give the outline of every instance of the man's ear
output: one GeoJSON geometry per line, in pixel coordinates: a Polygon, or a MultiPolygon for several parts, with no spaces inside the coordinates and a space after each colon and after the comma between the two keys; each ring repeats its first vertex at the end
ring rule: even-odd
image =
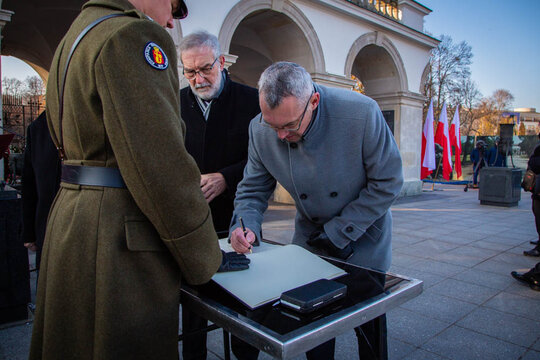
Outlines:
{"type": "Polygon", "coordinates": [[[224,55],[220,55],[219,58],[220,67],[220,71],[222,71],[224,68],[225,60],[224,55]]]}

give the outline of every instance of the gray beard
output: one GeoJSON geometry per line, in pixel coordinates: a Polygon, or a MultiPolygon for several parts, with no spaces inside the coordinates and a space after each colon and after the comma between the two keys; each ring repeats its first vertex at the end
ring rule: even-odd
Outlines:
{"type": "Polygon", "coordinates": [[[206,101],[209,101],[213,99],[219,90],[221,86],[222,77],[220,73],[220,75],[217,80],[214,84],[210,86],[210,91],[208,92],[202,93],[201,94],[195,86],[190,85],[192,92],[198,97],[206,101]]]}

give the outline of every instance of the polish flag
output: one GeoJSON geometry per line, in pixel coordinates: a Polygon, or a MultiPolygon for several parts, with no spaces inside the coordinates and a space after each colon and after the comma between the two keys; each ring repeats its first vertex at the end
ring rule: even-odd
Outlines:
{"type": "Polygon", "coordinates": [[[433,100],[431,100],[428,111],[423,131],[422,138],[421,161],[421,179],[428,177],[436,167],[435,160],[434,126],[433,125],[434,121],[433,110],[433,100]]]}
{"type": "Polygon", "coordinates": [[[458,178],[462,176],[461,159],[460,160],[461,152],[461,142],[460,127],[459,108],[459,104],[455,110],[454,116],[450,128],[450,143],[454,148],[455,154],[454,152],[455,158],[455,168],[456,174],[458,178]]]}
{"type": "Polygon", "coordinates": [[[440,115],[436,133],[435,136],[435,142],[443,147],[443,178],[450,181],[450,177],[452,170],[452,163],[451,156],[452,156],[450,144],[449,129],[447,117],[446,104],[444,104],[440,115]]]}

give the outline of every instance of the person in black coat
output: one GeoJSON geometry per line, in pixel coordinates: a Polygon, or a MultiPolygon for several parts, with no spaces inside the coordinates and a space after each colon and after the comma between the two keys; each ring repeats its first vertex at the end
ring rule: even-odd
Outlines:
{"type": "MultiPolygon", "coordinates": [[[[536,228],[538,236],[537,241],[534,242],[536,247],[523,253],[527,256],[540,257],[540,245],[538,240],[540,237],[540,194],[540,173],[540,142],[534,149],[529,159],[528,164],[528,169],[532,170],[536,175],[536,185],[534,191],[531,196],[532,198],[532,209],[535,219],[536,228]]],[[[540,133],[539,138],[540,140],[540,133]]]]}
{"type": "Polygon", "coordinates": [[[41,253],[49,211],[59,187],[60,179],[60,161],[58,153],[51,138],[47,124],[45,110],[27,127],[26,144],[24,155],[24,165],[22,179],[23,223],[22,239],[25,247],[36,252],[36,270],[40,268],[41,253]]]}
{"type": "MultiPolygon", "coordinates": [[[[247,161],[248,137],[248,128],[251,120],[260,113],[258,94],[256,89],[232,81],[224,67],[225,60],[220,50],[220,45],[216,36],[200,30],[183,38],[179,46],[184,75],[190,85],[180,91],[181,116],[186,125],[186,134],[185,145],[187,150],[194,158],[201,172],[201,188],[210,207],[215,230],[220,238],[227,237],[234,207],[234,199],[237,186],[243,176],[243,171],[247,161]]],[[[187,334],[207,326],[207,321],[183,306],[182,311],[182,330],[185,336],[182,353],[184,359],[206,359],[206,333],[195,335],[187,334]]],[[[257,357],[257,352],[253,352],[233,336],[232,341],[232,351],[240,359],[257,357]]]]}
{"type": "Polygon", "coordinates": [[[249,122],[260,112],[258,100],[258,91],[253,88],[231,81],[224,65],[225,60],[219,49],[219,44],[216,37],[206,32],[196,32],[183,38],[180,49],[184,75],[191,85],[181,90],[181,116],[186,125],[186,149],[194,158],[202,174],[201,187],[210,206],[215,229],[221,237],[227,236],[234,206],[233,202],[237,185],[243,177],[243,170],[247,161],[248,131],[249,122]]]}
{"type": "MultiPolygon", "coordinates": [[[[540,141],[536,146],[528,162],[528,169],[532,170],[536,175],[537,179],[535,188],[531,196],[532,198],[532,209],[535,219],[536,228],[538,236],[537,241],[531,241],[531,243],[537,245],[532,250],[524,251],[524,255],[538,257],[540,256],[540,194],[539,196],[540,190],[539,186],[540,180],[540,141]]],[[[540,261],[534,267],[527,272],[523,273],[519,273],[516,271],[512,271],[511,274],[515,279],[527,285],[533,290],[540,291],[540,261]]],[[[540,133],[539,135],[538,134],[540,140],[540,133]]]]}

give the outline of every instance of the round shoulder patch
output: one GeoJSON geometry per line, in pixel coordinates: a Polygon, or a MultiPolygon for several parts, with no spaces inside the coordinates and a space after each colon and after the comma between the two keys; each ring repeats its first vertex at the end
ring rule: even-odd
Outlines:
{"type": "Polygon", "coordinates": [[[168,59],[165,53],[160,46],[153,42],[149,42],[145,47],[144,52],[144,56],[147,63],[154,68],[160,70],[164,70],[168,68],[168,59]]]}

